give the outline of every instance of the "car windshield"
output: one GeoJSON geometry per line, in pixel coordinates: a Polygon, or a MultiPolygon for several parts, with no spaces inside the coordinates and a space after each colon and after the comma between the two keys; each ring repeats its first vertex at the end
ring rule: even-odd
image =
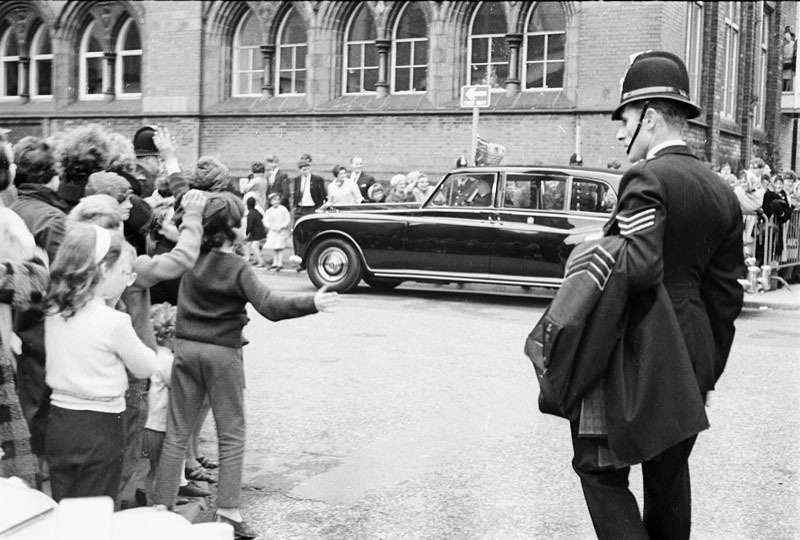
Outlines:
{"type": "Polygon", "coordinates": [[[461,173],[451,175],[443,181],[428,203],[429,206],[443,207],[489,207],[493,205],[496,180],[496,175],[492,173],[461,173]]]}

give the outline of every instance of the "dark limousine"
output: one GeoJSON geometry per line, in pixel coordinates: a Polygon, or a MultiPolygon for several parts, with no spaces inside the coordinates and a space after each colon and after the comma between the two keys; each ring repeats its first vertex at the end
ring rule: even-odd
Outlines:
{"type": "Polygon", "coordinates": [[[294,250],[315,286],[327,285],[331,291],[351,291],[362,279],[373,288],[391,289],[404,281],[480,283],[556,288],[561,284],[566,257],[575,245],[600,232],[614,207],[621,174],[613,171],[578,167],[522,166],[499,166],[457,169],[447,174],[423,204],[366,204],[328,209],[298,219],[293,232],[294,250]]]}

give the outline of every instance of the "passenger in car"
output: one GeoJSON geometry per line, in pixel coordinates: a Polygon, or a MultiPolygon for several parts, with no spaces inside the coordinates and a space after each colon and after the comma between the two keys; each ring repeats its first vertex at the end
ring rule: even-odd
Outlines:
{"type": "Polygon", "coordinates": [[[492,205],[492,187],[489,182],[483,179],[478,179],[475,191],[469,200],[469,205],[479,207],[488,207],[492,205]]]}

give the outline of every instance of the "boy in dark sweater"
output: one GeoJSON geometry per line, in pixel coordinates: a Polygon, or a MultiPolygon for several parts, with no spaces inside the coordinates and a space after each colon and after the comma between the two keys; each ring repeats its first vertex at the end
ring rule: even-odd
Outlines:
{"type": "Polygon", "coordinates": [[[250,258],[254,259],[256,265],[261,267],[265,266],[262,254],[262,250],[267,236],[266,230],[263,221],[263,213],[257,208],[255,197],[248,197],[246,200],[247,209],[246,222],[246,235],[245,239],[250,253],[250,258]]]}
{"type": "Polygon", "coordinates": [[[172,508],[175,504],[186,447],[204,398],[208,395],[216,421],[219,446],[219,471],[217,506],[217,520],[232,524],[237,538],[254,538],[240,514],[239,505],[245,443],[242,347],[247,343],[241,333],[248,320],[245,308],[249,302],[262,315],[273,321],[307,315],[332,309],[338,302],[338,295],[321,289],[316,294],[284,295],[273,292],[260,280],[247,262],[233,253],[233,244],[243,237],[242,227],[243,207],[241,200],[229,193],[212,194],[203,213],[203,236],[200,255],[194,268],[183,277],[179,291],[176,324],[175,357],[172,373],[167,431],[157,475],[154,502],[172,508]]]}

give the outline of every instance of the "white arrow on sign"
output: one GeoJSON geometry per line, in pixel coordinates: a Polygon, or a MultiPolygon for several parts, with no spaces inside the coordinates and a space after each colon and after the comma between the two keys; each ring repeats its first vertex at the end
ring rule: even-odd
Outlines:
{"type": "Polygon", "coordinates": [[[485,98],[488,94],[488,87],[482,86],[471,86],[466,89],[465,96],[469,101],[476,101],[480,98],[485,98]]]}

